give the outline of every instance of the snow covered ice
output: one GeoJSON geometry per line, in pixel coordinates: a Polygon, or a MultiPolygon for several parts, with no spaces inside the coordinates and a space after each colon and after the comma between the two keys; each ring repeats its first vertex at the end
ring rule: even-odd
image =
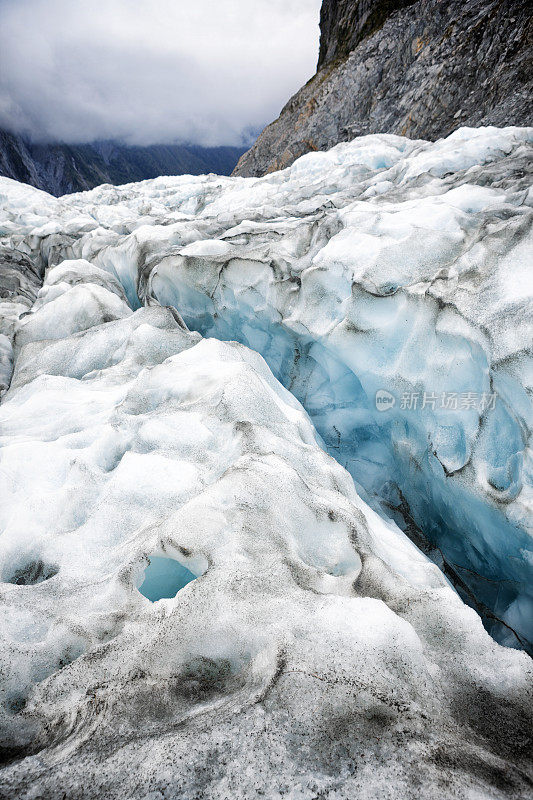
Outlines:
{"type": "Polygon", "coordinates": [[[297,798],[526,797],[530,789],[531,659],[518,649],[532,642],[531,269],[532,198],[526,176],[533,129],[462,129],[435,145],[388,135],[369,136],[299,159],[290,169],[259,179],[181,176],[55,198],[3,178],[0,182],[0,226],[2,251],[29,276],[1,299],[0,356],[5,392],[0,407],[1,737],[8,763],[0,777],[0,791],[5,797],[240,798],[297,798]],[[428,559],[398,526],[429,553],[428,559]]]}
{"type": "MultiPolygon", "coordinates": [[[[302,402],[331,454],[352,473],[361,494],[377,511],[393,519],[428,550],[499,641],[520,647],[532,642],[531,538],[532,474],[531,439],[531,353],[532,309],[530,153],[531,129],[462,129],[433,145],[392,136],[370,136],[301,158],[292,168],[258,180],[229,179],[216,176],[163,178],[118,188],[107,186],[59,200],[6,180],[3,231],[19,256],[31,257],[37,269],[79,257],[118,279],[133,309],[156,301],[176,307],[190,328],[219,339],[240,341],[263,355],[275,376],[302,402]],[[384,410],[376,406],[376,394],[383,391],[393,396],[394,405],[384,410]]],[[[49,324],[54,328],[63,317],[62,304],[78,301],[75,293],[49,307],[49,324]]],[[[97,288],[79,315],[89,317],[99,301],[97,288]]]]}

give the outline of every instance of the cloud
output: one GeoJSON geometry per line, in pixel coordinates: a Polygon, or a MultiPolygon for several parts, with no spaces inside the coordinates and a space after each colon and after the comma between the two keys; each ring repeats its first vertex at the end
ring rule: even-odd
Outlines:
{"type": "Polygon", "coordinates": [[[284,103],[314,71],[318,50],[318,24],[320,0],[90,0],[0,0],[0,126],[41,139],[82,142],[116,137],[135,144],[187,141],[207,145],[240,143],[246,129],[259,129],[278,115],[284,103]]]}

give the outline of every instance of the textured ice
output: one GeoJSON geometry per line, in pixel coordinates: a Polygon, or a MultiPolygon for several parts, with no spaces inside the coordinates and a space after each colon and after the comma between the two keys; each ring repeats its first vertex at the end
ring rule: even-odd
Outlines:
{"type": "MultiPolygon", "coordinates": [[[[238,340],[262,354],[276,377],[304,404],[330,453],[349,470],[361,492],[377,511],[393,518],[431,554],[501,642],[524,646],[533,639],[531,518],[533,461],[531,448],[532,336],[532,196],[528,174],[533,129],[462,129],[433,145],[389,135],[368,136],[300,159],[289,169],[260,179],[230,179],[217,176],[162,178],[118,188],[108,186],[57,200],[4,179],[4,227],[13,245],[45,265],[81,258],[118,279],[132,308],[157,302],[176,307],[190,328],[223,340],[238,340]],[[393,396],[394,406],[378,411],[375,395],[382,390],[393,396]]],[[[109,318],[119,318],[125,309],[97,287],[74,326],[89,325],[98,304],[107,304],[109,318]]],[[[62,293],[48,310],[51,327],[65,305],[76,301],[76,286],[66,295],[58,278],[53,291],[62,293]]],[[[19,337],[31,335],[31,325],[19,337]]]]}
{"type": "Polygon", "coordinates": [[[528,295],[531,207],[523,165],[532,131],[483,129],[460,132],[433,145],[390,136],[372,136],[300,159],[291,169],[261,179],[167,178],[56,199],[1,181],[3,245],[48,271],[31,312],[14,324],[14,373],[0,407],[1,730],[8,764],[0,778],[3,796],[62,798],[351,798],[526,797],[530,791],[531,661],[525,653],[497,645],[439,570],[384,513],[439,546],[447,573],[479,604],[500,639],[514,645],[529,638],[531,547],[531,345],[528,295]],[[150,561],[172,560],[197,578],[153,603],[140,592],[150,561]],[[488,409],[401,408],[404,392],[496,394],[488,409]],[[382,390],[397,398],[393,407],[380,412],[374,398],[382,390]]]}

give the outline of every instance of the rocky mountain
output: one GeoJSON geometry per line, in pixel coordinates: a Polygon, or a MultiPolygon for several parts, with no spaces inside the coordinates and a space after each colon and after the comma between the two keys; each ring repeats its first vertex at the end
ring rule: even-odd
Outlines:
{"type": "Polygon", "coordinates": [[[0,175],[24,182],[58,196],[69,193],[87,190],[105,183],[118,185],[157,177],[161,175],[202,174],[213,172],[224,175],[230,174],[245,147],[217,147],[207,148],[195,145],[174,145],[130,146],[111,141],[74,145],[60,143],[36,144],[5,130],[0,130],[0,175]]]}
{"type": "Polygon", "coordinates": [[[301,155],[314,150],[325,150],[336,144],[364,134],[388,132],[415,138],[435,140],[462,126],[530,124],[533,66],[531,57],[533,36],[530,3],[525,0],[392,0],[324,0],[321,12],[321,40],[317,74],[285,105],[279,118],[265,129],[251,150],[242,156],[233,174],[244,176],[257,176],[286,167],[301,155]]]}

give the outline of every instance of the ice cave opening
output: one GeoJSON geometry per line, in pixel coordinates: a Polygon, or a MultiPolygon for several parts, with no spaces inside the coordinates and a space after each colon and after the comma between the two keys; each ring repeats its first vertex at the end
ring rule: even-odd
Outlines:
{"type": "Polygon", "coordinates": [[[3,581],[11,584],[29,586],[38,584],[48,580],[53,577],[58,573],[59,569],[58,565],[46,563],[39,558],[30,560],[26,563],[18,566],[3,577],[3,581]]]}
{"type": "Polygon", "coordinates": [[[180,590],[199,576],[173,558],[151,555],[149,559],[149,563],[144,572],[144,578],[139,588],[139,592],[151,602],[155,602],[162,599],[174,598],[180,590]]]}

